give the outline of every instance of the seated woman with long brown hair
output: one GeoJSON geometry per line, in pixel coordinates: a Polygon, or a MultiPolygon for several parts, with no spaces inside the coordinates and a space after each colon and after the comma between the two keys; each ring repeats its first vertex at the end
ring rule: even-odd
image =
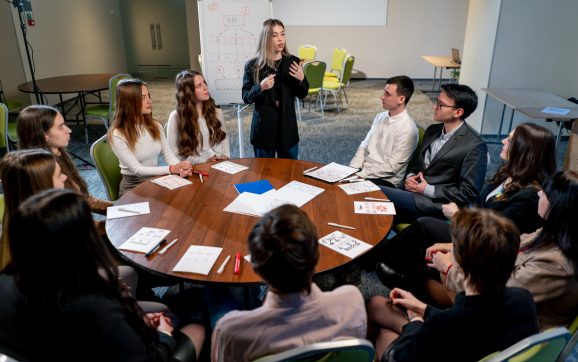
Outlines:
{"type": "Polygon", "coordinates": [[[229,159],[230,155],[229,143],[222,119],[222,113],[210,96],[206,82],[201,74],[193,70],[183,70],[176,77],[176,89],[177,108],[169,116],[167,127],[167,136],[170,147],[179,159],[189,161],[193,164],[229,159]]]}
{"type": "Polygon", "coordinates": [[[93,223],[89,207],[84,197],[73,191],[52,189],[36,194],[22,203],[12,216],[9,226],[9,241],[13,259],[11,271],[0,275],[0,350],[8,350],[19,360],[44,360],[48,355],[62,361],[194,361],[200,351],[204,338],[204,329],[201,325],[189,324],[178,330],[164,314],[157,313],[145,315],[120,279],[113,259],[99,236],[93,223]]]}
{"type": "Polygon", "coordinates": [[[152,117],[152,104],[149,91],[145,82],[137,79],[126,79],[120,81],[117,86],[117,99],[115,116],[108,134],[108,138],[113,151],[119,159],[122,177],[119,189],[120,196],[144,181],[159,175],[175,174],[185,177],[192,175],[192,164],[188,161],[180,161],[170,149],[161,124],[152,117]],[[168,166],[159,166],[159,156],[161,152],[168,166]]]}
{"type": "Polygon", "coordinates": [[[29,197],[40,191],[53,188],[64,188],[67,176],[61,172],[60,167],[53,154],[45,150],[39,149],[32,149],[12,152],[5,155],[0,162],[0,178],[2,182],[5,206],[2,223],[2,234],[0,240],[0,270],[6,267],[9,263],[11,259],[11,254],[8,242],[8,227],[11,216],[22,202],[29,197]]]}
{"type": "Polygon", "coordinates": [[[87,197],[92,212],[105,215],[107,207],[112,206],[112,202],[95,197],[89,194],[87,184],[79,173],[66,149],[69,143],[71,130],[66,126],[64,118],[54,107],[43,105],[31,105],[22,110],[19,115],[17,121],[17,130],[19,141],[19,149],[25,149],[40,148],[48,151],[53,154],[63,173],[67,175],[65,183],[65,187],[79,192],[87,197]]]}
{"type": "MultiPolygon", "coordinates": [[[[520,287],[530,290],[536,304],[541,329],[559,326],[568,326],[578,314],[578,224],[575,219],[578,214],[578,173],[571,171],[560,171],[546,181],[539,193],[540,199],[536,212],[545,220],[542,228],[531,234],[523,234],[521,248],[516,260],[514,272],[507,283],[508,286],[520,287]]],[[[464,273],[460,268],[452,264],[451,260],[453,251],[434,253],[435,245],[426,251],[432,258],[432,266],[439,271],[448,272],[444,281],[450,297],[464,289],[464,273]]],[[[439,302],[446,300],[434,283],[435,296],[439,302]]]]}

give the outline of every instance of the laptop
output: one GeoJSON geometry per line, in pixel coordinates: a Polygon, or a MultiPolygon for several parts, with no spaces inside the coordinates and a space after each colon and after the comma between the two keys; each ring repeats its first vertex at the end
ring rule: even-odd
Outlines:
{"type": "Polygon", "coordinates": [[[461,58],[460,60],[459,50],[455,48],[452,48],[451,51],[451,62],[455,64],[461,64],[461,58]]]}

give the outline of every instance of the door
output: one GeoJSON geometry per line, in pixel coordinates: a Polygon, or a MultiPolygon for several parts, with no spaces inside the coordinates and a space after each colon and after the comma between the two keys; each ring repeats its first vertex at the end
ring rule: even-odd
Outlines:
{"type": "Polygon", "coordinates": [[[128,67],[131,74],[147,79],[154,78],[172,78],[179,71],[190,67],[188,47],[185,0],[121,0],[120,5],[128,67]]]}

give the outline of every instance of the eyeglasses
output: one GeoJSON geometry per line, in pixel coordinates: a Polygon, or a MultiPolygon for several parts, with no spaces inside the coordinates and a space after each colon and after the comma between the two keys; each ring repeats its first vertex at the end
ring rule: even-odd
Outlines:
{"type": "Polygon", "coordinates": [[[438,109],[442,109],[440,108],[445,107],[457,109],[461,108],[462,107],[447,105],[440,103],[440,102],[438,99],[436,102],[436,108],[438,109]]]}

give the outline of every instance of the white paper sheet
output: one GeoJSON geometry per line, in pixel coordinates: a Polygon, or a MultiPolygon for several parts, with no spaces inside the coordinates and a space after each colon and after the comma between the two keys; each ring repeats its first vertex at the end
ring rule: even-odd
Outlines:
{"type": "Polygon", "coordinates": [[[325,189],[310,185],[297,181],[292,181],[278,190],[276,192],[274,197],[279,200],[284,200],[288,203],[300,207],[302,206],[323,192],[325,189]]]}
{"type": "Polygon", "coordinates": [[[356,182],[338,185],[342,189],[349,195],[357,194],[376,191],[380,191],[380,188],[371,181],[364,181],[360,182],[356,182]]]}
{"type": "Polygon", "coordinates": [[[550,107],[546,107],[540,112],[544,113],[553,114],[557,115],[564,116],[570,112],[570,109],[564,108],[550,107]]]}
{"type": "Polygon", "coordinates": [[[393,202],[372,202],[358,201],[354,201],[354,207],[355,213],[360,214],[375,214],[392,215],[396,214],[395,208],[393,202]]]}
{"type": "Polygon", "coordinates": [[[167,175],[159,178],[153,179],[150,181],[152,182],[163,187],[173,190],[180,187],[192,184],[192,182],[186,179],[176,175],[167,175]]]}
{"type": "Polygon", "coordinates": [[[261,195],[245,192],[241,194],[226,207],[223,210],[223,211],[259,217],[264,215],[267,212],[281,205],[289,203],[285,200],[275,198],[276,190],[271,190],[261,195]]]}
{"type": "Polygon", "coordinates": [[[119,249],[124,250],[136,252],[147,253],[151,250],[163,239],[170,233],[170,230],[161,229],[145,227],[143,227],[138,231],[119,247],[119,249]]]}
{"type": "Polygon", "coordinates": [[[224,161],[219,163],[212,166],[210,167],[230,174],[235,174],[244,170],[248,169],[248,167],[234,163],[230,161],[224,161]]]}
{"type": "Polygon", "coordinates": [[[305,173],[305,175],[319,179],[328,182],[332,183],[340,180],[354,173],[359,171],[359,169],[346,166],[333,162],[318,169],[305,173]]]}
{"type": "Polygon", "coordinates": [[[352,259],[372,248],[370,244],[350,236],[340,231],[335,231],[320,239],[319,243],[331,249],[352,259]]]}
{"type": "Polygon", "coordinates": [[[196,273],[197,274],[208,275],[223,249],[219,247],[192,245],[187,250],[173,269],[174,272],[196,273]]]}
{"type": "Polygon", "coordinates": [[[150,213],[150,209],[149,202],[143,202],[141,203],[137,203],[121,205],[108,207],[107,212],[106,219],[113,219],[134,216],[148,214],[150,213]]]}

